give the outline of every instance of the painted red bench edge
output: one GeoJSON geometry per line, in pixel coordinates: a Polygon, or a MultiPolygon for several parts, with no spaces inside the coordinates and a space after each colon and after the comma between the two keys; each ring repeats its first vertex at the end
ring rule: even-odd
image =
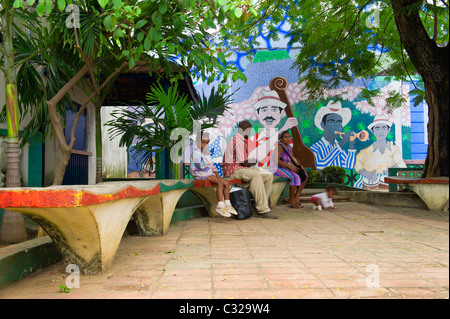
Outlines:
{"type": "Polygon", "coordinates": [[[449,180],[432,178],[413,178],[415,179],[400,177],[385,177],[383,182],[390,184],[449,184],[449,180]]]}
{"type": "Polygon", "coordinates": [[[86,191],[79,192],[71,189],[59,190],[51,189],[47,190],[31,189],[4,190],[0,190],[0,208],[64,208],[85,206],[94,205],[125,198],[131,198],[154,195],[160,193],[160,186],[159,184],[153,188],[146,190],[139,189],[131,186],[112,194],[97,194],[86,191]]]}
{"type": "MultiPolygon", "coordinates": [[[[60,190],[50,189],[42,189],[22,188],[15,190],[0,190],[0,208],[59,208],[80,207],[99,204],[125,198],[134,198],[159,194],[162,186],[158,183],[155,187],[145,190],[130,186],[115,193],[109,194],[98,194],[87,191],[80,191],[69,189],[60,190]]],[[[213,186],[209,181],[195,180],[194,187],[200,188],[213,186]]],[[[230,184],[239,183],[243,180],[235,179],[230,181],[230,184]]]]}

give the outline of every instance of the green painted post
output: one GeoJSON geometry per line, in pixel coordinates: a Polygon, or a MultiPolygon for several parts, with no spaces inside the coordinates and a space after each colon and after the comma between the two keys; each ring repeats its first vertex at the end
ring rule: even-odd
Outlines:
{"type": "Polygon", "coordinates": [[[155,174],[156,174],[156,179],[169,179],[171,178],[170,174],[170,170],[169,155],[167,149],[165,149],[159,153],[159,159],[157,162],[155,174]]]}
{"type": "Polygon", "coordinates": [[[43,144],[41,140],[37,142],[29,145],[28,164],[28,187],[43,187],[42,174],[42,168],[43,160],[42,156],[43,152],[43,144]]]}

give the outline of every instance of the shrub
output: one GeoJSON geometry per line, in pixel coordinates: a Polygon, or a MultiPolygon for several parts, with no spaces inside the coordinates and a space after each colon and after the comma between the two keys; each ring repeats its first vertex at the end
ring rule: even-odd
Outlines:
{"type": "Polygon", "coordinates": [[[308,172],[308,182],[313,183],[320,183],[324,182],[324,181],[320,172],[321,171],[315,170],[314,171],[308,172]]]}
{"type": "Polygon", "coordinates": [[[323,168],[320,173],[322,178],[324,182],[330,183],[334,183],[343,184],[345,181],[346,174],[346,170],[344,168],[336,166],[329,166],[324,168],[323,168]]]}

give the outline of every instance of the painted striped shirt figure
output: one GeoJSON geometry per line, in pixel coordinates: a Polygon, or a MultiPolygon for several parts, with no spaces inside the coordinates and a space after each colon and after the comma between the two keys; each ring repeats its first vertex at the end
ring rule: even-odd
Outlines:
{"type": "Polygon", "coordinates": [[[342,134],[343,129],[349,122],[351,118],[351,110],[348,108],[343,108],[340,101],[330,101],[327,105],[319,109],[315,116],[315,126],[324,132],[323,137],[309,148],[315,153],[316,165],[319,170],[329,166],[337,166],[349,169],[353,169],[356,159],[355,139],[351,139],[355,132],[349,131],[342,134]],[[344,150],[343,147],[347,144],[349,144],[348,151],[344,150]],[[342,139],[340,142],[336,140],[340,135],[342,139]]]}
{"type": "Polygon", "coordinates": [[[329,166],[337,166],[342,167],[348,169],[353,169],[356,162],[356,149],[350,149],[347,151],[343,150],[339,145],[339,143],[335,140],[333,144],[329,143],[323,136],[320,140],[309,148],[314,152],[316,160],[316,165],[319,170],[323,168],[329,166]]]}

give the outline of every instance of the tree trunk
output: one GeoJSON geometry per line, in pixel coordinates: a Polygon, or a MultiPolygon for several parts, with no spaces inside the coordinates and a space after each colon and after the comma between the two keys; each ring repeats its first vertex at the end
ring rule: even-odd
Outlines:
{"type": "Polygon", "coordinates": [[[61,152],[61,157],[59,161],[58,165],[55,171],[55,177],[54,175],[53,185],[62,185],[64,176],[65,174],[66,168],[70,159],[71,153],[71,148],[67,150],[62,149],[61,152]]]}
{"type": "MultiPolygon", "coordinates": [[[[4,210],[4,213],[0,230],[0,242],[12,244],[22,242],[27,240],[27,236],[24,217],[23,215],[9,210],[4,210]]],[[[20,146],[17,140],[12,139],[8,141],[7,158],[6,187],[21,187],[20,176],[20,146]]]]}
{"type": "MultiPolygon", "coordinates": [[[[14,67],[14,50],[12,40],[13,35],[11,29],[13,17],[9,10],[11,3],[5,0],[5,10],[2,21],[4,57],[5,85],[5,92],[7,116],[7,133],[8,137],[7,146],[7,160],[6,187],[21,187],[20,176],[20,148],[18,135],[19,129],[18,100],[16,80],[16,71],[14,67]]],[[[5,209],[0,230],[0,242],[9,243],[17,243],[27,240],[27,235],[25,226],[24,215],[6,210],[5,209]]]]}
{"type": "Polygon", "coordinates": [[[430,177],[449,176],[449,165],[448,150],[449,136],[448,132],[449,118],[449,48],[448,44],[444,47],[438,46],[433,39],[431,39],[424,27],[420,18],[418,8],[412,9],[411,6],[417,4],[417,0],[391,0],[391,4],[394,12],[396,26],[399,33],[401,42],[408,54],[417,71],[424,81],[426,94],[426,99],[429,109],[428,138],[429,145],[424,170],[422,177],[430,177]]]}
{"type": "Polygon", "coordinates": [[[429,109],[428,136],[428,147],[424,170],[423,177],[428,177],[449,176],[448,152],[449,138],[449,133],[448,129],[449,121],[449,111],[448,106],[450,102],[449,99],[449,83],[448,79],[436,85],[432,84],[425,84],[426,88],[426,98],[429,109]]]}

